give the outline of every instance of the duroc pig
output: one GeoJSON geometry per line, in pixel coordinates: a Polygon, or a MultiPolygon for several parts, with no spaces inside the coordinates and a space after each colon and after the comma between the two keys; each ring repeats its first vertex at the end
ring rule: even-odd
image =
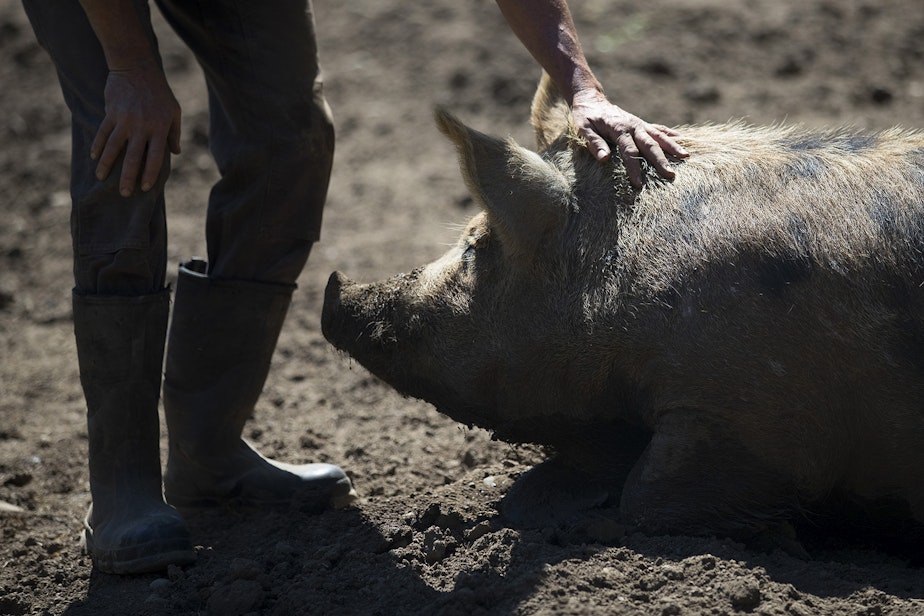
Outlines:
{"type": "Polygon", "coordinates": [[[525,523],[585,507],[608,506],[642,532],[755,537],[785,533],[790,519],[812,520],[849,511],[873,512],[888,520],[924,520],[924,132],[895,129],[879,132],[748,126],[740,123],[683,127],[681,140],[691,157],[677,163],[673,182],[649,173],[641,191],[632,190],[619,161],[600,165],[579,142],[567,109],[544,76],[531,108],[539,152],[471,130],[445,111],[436,111],[438,127],[458,148],[464,180],[481,209],[452,248],[431,264],[378,283],[359,284],[334,271],[327,286],[322,321],[325,338],[403,394],[423,399],[457,421],[490,429],[498,439],[545,444],[556,455],[523,476],[507,495],[506,514],[525,523]]]}

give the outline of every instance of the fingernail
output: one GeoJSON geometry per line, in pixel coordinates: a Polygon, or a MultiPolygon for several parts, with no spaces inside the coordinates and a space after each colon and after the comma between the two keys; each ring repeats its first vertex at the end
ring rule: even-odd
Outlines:
{"type": "Polygon", "coordinates": [[[121,196],[125,197],[129,197],[131,195],[131,191],[130,190],[126,188],[122,188],[120,191],[121,196]]]}
{"type": "Polygon", "coordinates": [[[151,184],[149,183],[143,183],[141,187],[142,191],[148,192],[151,188],[151,184]]]}

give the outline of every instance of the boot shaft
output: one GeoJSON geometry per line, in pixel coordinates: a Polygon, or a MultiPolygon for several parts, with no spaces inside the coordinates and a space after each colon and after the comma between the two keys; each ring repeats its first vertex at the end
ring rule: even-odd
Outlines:
{"type": "MultiPolygon", "coordinates": [[[[169,305],[169,288],[157,294],[132,297],[85,295],[73,294],[74,331],[76,340],[81,383],[88,398],[105,400],[110,386],[121,383],[144,383],[155,398],[159,397],[169,305]]],[[[101,405],[87,401],[91,413],[101,405]]]]}
{"type": "Polygon", "coordinates": [[[180,265],[176,288],[176,298],[168,339],[164,386],[164,404],[172,444],[180,442],[195,443],[197,448],[220,449],[236,442],[262,391],[295,286],[247,281],[210,279],[207,275],[205,261],[194,260],[180,265]]]}
{"type": "Polygon", "coordinates": [[[158,406],[169,303],[169,289],[157,294],[133,297],[73,295],[74,327],[81,381],[87,404],[87,415],[91,493],[97,509],[107,509],[110,501],[118,502],[122,495],[133,493],[149,494],[153,498],[161,492],[158,406]]]}

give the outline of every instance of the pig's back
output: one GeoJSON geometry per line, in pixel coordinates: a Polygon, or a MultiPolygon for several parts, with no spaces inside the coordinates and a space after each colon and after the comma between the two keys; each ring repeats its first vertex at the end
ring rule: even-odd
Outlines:
{"type": "Polygon", "coordinates": [[[683,131],[691,157],[678,167],[675,181],[658,183],[643,191],[621,238],[623,255],[632,255],[638,283],[656,288],[673,283],[710,263],[731,262],[754,256],[789,264],[791,269],[844,275],[874,266],[913,277],[921,274],[924,264],[924,133],[896,129],[879,133],[814,133],[798,129],[753,128],[733,125],[710,127],[687,127],[683,131]]]}
{"type": "Polygon", "coordinates": [[[690,158],[678,167],[676,180],[646,187],[619,236],[619,250],[624,268],[621,284],[634,313],[623,327],[640,353],[656,358],[640,371],[652,395],[651,424],[660,410],[686,406],[715,412],[766,458],[797,477],[807,493],[820,493],[839,485],[872,496],[884,486],[915,492],[924,501],[924,489],[894,485],[897,469],[924,469],[924,136],[918,132],[892,130],[881,133],[812,133],[795,129],[754,129],[734,126],[683,129],[690,158]]]}

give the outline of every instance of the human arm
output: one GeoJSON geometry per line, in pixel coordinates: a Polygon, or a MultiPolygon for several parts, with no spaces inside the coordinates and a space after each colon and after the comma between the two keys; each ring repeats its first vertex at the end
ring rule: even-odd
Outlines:
{"type": "Polygon", "coordinates": [[[96,176],[100,181],[107,177],[121,154],[125,154],[119,185],[121,195],[130,196],[139,182],[142,190],[148,190],[154,185],[166,159],[167,149],[176,154],[180,152],[180,107],[171,90],[132,0],[79,0],[103,49],[109,69],[105,90],[105,115],[91,146],[90,157],[97,162],[96,176]]]}
{"type": "Polygon", "coordinates": [[[630,181],[636,187],[641,186],[641,172],[640,155],[650,162],[663,177],[672,178],[674,174],[666,155],[683,158],[688,154],[673,138],[679,133],[662,125],[650,124],[609,102],[601,85],[592,72],[584,55],[566,0],[495,0],[514,33],[557,85],[571,108],[576,128],[587,141],[590,150],[599,161],[610,159],[611,152],[608,141],[616,145],[630,181]]]}

